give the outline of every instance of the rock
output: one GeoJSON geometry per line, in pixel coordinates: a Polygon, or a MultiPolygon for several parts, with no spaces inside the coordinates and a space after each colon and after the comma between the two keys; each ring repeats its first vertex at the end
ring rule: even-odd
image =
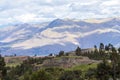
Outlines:
{"type": "Polygon", "coordinates": [[[63,56],[65,57],[58,57],[49,59],[44,61],[42,66],[45,67],[58,67],[69,68],[75,65],[88,64],[94,63],[98,63],[99,61],[92,60],[87,57],[77,56],[67,56],[69,57],[63,56]]]}

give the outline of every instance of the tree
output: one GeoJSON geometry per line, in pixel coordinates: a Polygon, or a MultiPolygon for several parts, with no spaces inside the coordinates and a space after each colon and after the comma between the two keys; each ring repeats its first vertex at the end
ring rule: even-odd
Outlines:
{"type": "Polygon", "coordinates": [[[33,73],[31,76],[30,80],[53,80],[50,74],[48,73],[44,70],[40,70],[38,71],[33,73]]]}
{"type": "Polygon", "coordinates": [[[109,49],[109,51],[112,51],[113,45],[109,43],[108,45],[109,49]]]}
{"type": "Polygon", "coordinates": [[[112,50],[112,52],[110,56],[111,63],[112,67],[112,76],[113,80],[117,80],[116,76],[117,76],[116,72],[117,73],[116,67],[117,68],[118,65],[120,60],[119,61],[120,58],[118,54],[115,49],[114,47],[112,50]]]}
{"type": "Polygon", "coordinates": [[[62,73],[63,75],[64,69],[63,68],[55,67],[48,67],[50,68],[45,68],[45,72],[48,72],[50,75],[51,73],[51,75],[53,79],[51,80],[58,80],[58,79],[61,75],[62,73]]]}
{"type": "Polygon", "coordinates": [[[100,43],[99,50],[99,51],[101,55],[104,51],[104,44],[102,43],[100,43]]]}
{"type": "Polygon", "coordinates": [[[64,56],[64,51],[60,51],[58,56],[60,56],[58,57],[64,56]]]}
{"type": "Polygon", "coordinates": [[[51,54],[50,52],[49,56],[53,56],[52,52],[51,54]]]}
{"type": "Polygon", "coordinates": [[[120,53],[120,46],[118,49],[119,55],[120,53]]]}
{"type": "Polygon", "coordinates": [[[98,53],[98,50],[96,45],[94,45],[94,53],[98,53]]]}
{"type": "Polygon", "coordinates": [[[79,45],[75,51],[76,55],[79,56],[81,55],[81,47],[80,49],[79,45]]]}
{"type": "Polygon", "coordinates": [[[15,53],[14,56],[17,56],[15,53]]]}
{"type": "Polygon", "coordinates": [[[30,76],[29,75],[31,74],[25,73],[22,78],[24,78],[21,80],[30,80],[30,76]]]}
{"type": "Polygon", "coordinates": [[[4,58],[0,55],[0,76],[1,80],[3,80],[5,78],[7,71],[6,70],[4,58]]]}
{"type": "Polygon", "coordinates": [[[85,78],[88,80],[97,80],[96,77],[96,69],[92,68],[89,68],[85,75],[85,78]]]}
{"type": "Polygon", "coordinates": [[[105,50],[108,51],[109,51],[109,46],[105,45],[105,50]]]}
{"type": "Polygon", "coordinates": [[[110,72],[111,68],[108,62],[104,59],[102,63],[98,64],[97,69],[97,76],[98,80],[109,80],[110,76],[110,72]]]}
{"type": "Polygon", "coordinates": [[[38,54],[34,54],[35,58],[37,55],[38,54]]]}
{"type": "Polygon", "coordinates": [[[82,71],[80,70],[76,70],[72,71],[66,71],[60,76],[59,80],[84,80],[82,77],[82,71]]]}

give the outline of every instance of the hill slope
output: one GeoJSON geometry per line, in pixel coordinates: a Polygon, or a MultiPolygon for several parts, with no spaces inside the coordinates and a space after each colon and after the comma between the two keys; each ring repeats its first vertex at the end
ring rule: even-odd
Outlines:
{"type": "Polygon", "coordinates": [[[120,19],[118,18],[114,18],[103,21],[101,21],[100,23],[84,21],[77,20],[79,21],[73,20],[67,20],[57,19],[49,23],[35,24],[29,24],[27,23],[23,24],[19,24],[9,27],[5,27],[4,29],[0,29],[0,45],[1,51],[3,55],[9,55],[13,54],[22,55],[32,55],[36,54],[41,55],[46,55],[50,53],[57,53],[61,50],[67,51],[71,51],[75,49],[78,46],[85,48],[93,47],[94,45],[99,43],[102,42],[106,44],[111,43],[117,46],[119,46],[120,44],[120,23],[120,19]]]}

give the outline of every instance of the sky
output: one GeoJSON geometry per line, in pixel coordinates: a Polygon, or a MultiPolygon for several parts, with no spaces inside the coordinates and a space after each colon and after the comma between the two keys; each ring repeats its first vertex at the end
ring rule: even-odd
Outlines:
{"type": "Polygon", "coordinates": [[[8,25],[8,24],[25,23],[30,23],[41,22],[45,22],[53,20],[57,18],[66,19],[64,18],[73,19],[82,19],[99,18],[117,17],[120,17],[120,0],[0,0],[0,26],[8,25]]]}

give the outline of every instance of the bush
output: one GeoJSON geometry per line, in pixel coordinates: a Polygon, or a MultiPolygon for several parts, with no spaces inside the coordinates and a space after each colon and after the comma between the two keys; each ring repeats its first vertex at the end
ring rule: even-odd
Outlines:
{"type": "Polygon", "coordinates": [[[50,74],[48,73],[44,70],[39,70],[41,71],[35,72],[31,75],[30,80],[53,80],[50,74]]]}
{"type": "Polygon", "coordinates": [[[81,77],[82,73],[80,70],[76,70],[74,71],[65,71],[61,76],[59,79],[60,80],[85,80],[81,77]]]}

